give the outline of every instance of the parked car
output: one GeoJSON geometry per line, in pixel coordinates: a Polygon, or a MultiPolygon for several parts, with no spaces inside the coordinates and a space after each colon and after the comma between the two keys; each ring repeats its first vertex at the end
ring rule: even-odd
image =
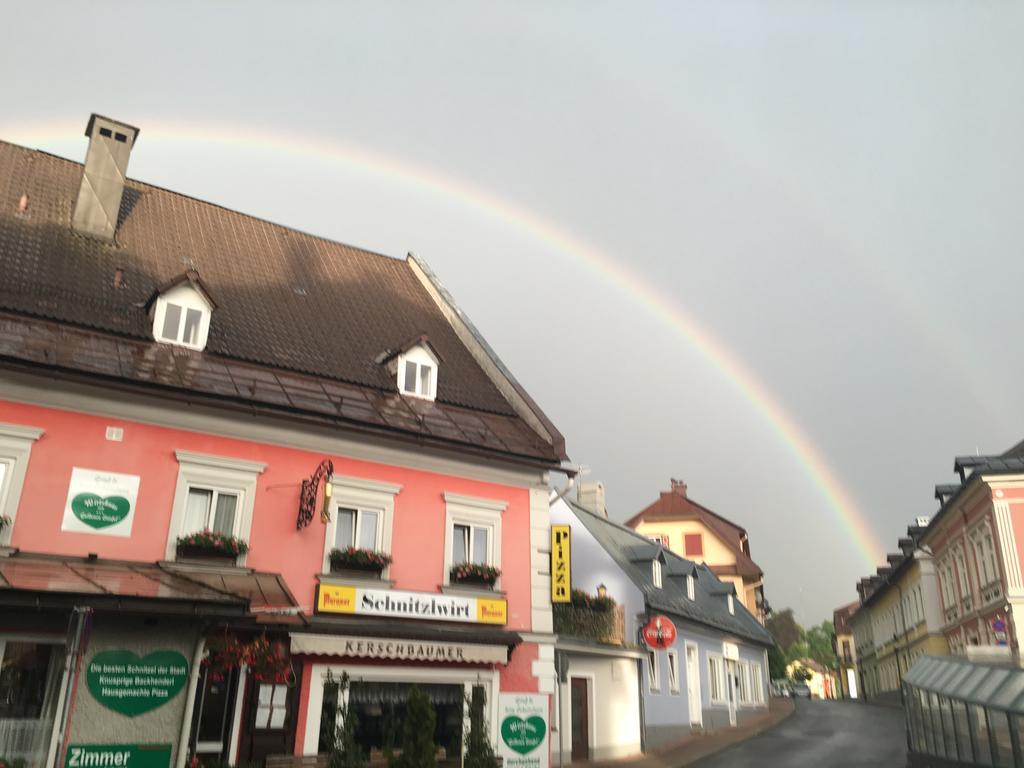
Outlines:
{"type": "Polygon", "coordinates": [[[795,698],[811,698],[811,692],[809,686],[804,683],[795,683],[792,689],[792,696],[795,698]]]}

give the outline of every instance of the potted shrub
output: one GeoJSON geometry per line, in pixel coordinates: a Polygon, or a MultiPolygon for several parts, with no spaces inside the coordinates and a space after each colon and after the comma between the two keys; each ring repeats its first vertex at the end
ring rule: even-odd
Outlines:
{"type": "Polygon", "coordinates": [[[332,549],[329,554],[330,565],[332,571],[356,571],[379,576],[382,571],[391,563],[392,559],[390,555],[372,550],[353,547],[342,549],[332,549]]]}
{"type": "Polygon", "coordinates": [[[463,584],[493,587],[501,573],[500,569],[487,565],[466,562],[454,565],[450,571],[450,582],[454,584],[463,584]]]}
{"type": "Polygon", "coordinates": [[[200,532],[187,535],[177,538],[177,554],[179,558],[199,559],[203,560],[227,563],[233,563],[238,557],[248,551],[247,543],[241,539],[206,529],[200,532]]]}

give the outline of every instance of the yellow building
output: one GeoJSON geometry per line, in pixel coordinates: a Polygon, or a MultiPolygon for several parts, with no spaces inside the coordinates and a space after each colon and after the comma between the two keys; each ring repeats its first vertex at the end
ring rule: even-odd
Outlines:
{"type": "Polygon", "coordinates": [[[834,697],[832,693],[834,682],[829,672],[823,665],[809,658],[802,658],[790,662],[786,667],[786,677],[790,680],[797,681],[793,674],[798,670],[805,670],[810,675],[805,682],[809,689],[813,698],[821,699],[834,697]]]}
{"type": "Polygon", "coordinates": [[[859,685],[857,669],[857,657],[854,636],[850,621],[853,615],[860,607],[860,602],[854,602],[833,611],[833,624],[835,635],[835,653],[839,664],[838,675],[838,685],[836,691],[837,698],[855,699],[859,697],[859,685]]]}
{"type": "Polygon", "coordinates": [[[763,594],[763,572],[751,558],[746,530],[689,498],[686,484],[673,478],[670,491],[661,493],[659,499],[626,522],[628,526],[690,560],[707,564],[720,580],[733,584],[748,610],[764,624],[765,606],[763,594]]]}
{"type": "Polygon", "coordinates": [[[860,607],[848,620],[854,635],[857,661],[864,697],[870,701],[879,698],[897,700],[904,675],[922,655],[949,655],[948,644],[942,632],[937,574],[930,552],[917,547],[917,536],[911,528],[912,539],[901,539],[902,554],[888,555],[889,565],[880,567],[876,576],[864,579],[857,586],[862,598],[860,607]]]}

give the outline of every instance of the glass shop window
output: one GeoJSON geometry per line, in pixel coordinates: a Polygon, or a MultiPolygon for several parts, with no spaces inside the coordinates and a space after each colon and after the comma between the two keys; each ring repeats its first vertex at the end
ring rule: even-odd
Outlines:
{"type": "Polygon", "coordinates": [[[225,755],[229,744],[231,723],[230,717],[234,704],[234,693],[237,683],[237,671],[217,679],[204,670],[197,693],[198,700],[197,704],[195,753],[206,755],[225,755]]]}

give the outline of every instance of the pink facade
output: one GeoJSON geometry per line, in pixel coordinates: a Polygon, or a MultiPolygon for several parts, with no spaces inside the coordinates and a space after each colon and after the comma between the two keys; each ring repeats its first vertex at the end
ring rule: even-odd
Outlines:
{"type": "MultiPolygon", "coordinates": [[[[282,574],[299,605],[311,611],[325,545],[325,528],[317,521],[301,531],[295,525],[300,484],[325,456],[317,453],[10,402],[0,401],[0,421],[43,429],[45,434],[34,445],[10,545],[25,551],[77,556],[94,553],[101,558],[152,562],[164,559],[170,528],[171,510],[179,467],[174,451],[182,450],[265,463],[267,467],[258,477],[247,567],[282,574]],[[61,531],[61,521],[71,468],[78,466],[141,476],[136,516],[130,539],[61,531]],[[123,442],[105,440],[107,426],[124,427],[123,442]]],[[[502,515],[502,590],[508,594],[508,629],[530,631],[530,539],[529,494],[527,489],[332,456],[336,474],[401,484],[402,489],[395,499],[391,575],[396,589],[426,592],[436,591],[443,579],[445,510],[444,492],[504,501],[509,505],[502,515]]]]}
{"type": "Polygon", "coordinates": [[[1020,563],[1024,554],[1024,487],[1009,478],[977,477],[969,480],[963,491],[950,499],[928,529],[923,541],[931,547],[939,576],[939,590],[945,636],[953,653],[965,654],[971,646],[1004,646],[1015,653],[1019,646],[1022,592],[1020,563]],[[998,628],[1005,624],[1005,637],[998,628]]]}

